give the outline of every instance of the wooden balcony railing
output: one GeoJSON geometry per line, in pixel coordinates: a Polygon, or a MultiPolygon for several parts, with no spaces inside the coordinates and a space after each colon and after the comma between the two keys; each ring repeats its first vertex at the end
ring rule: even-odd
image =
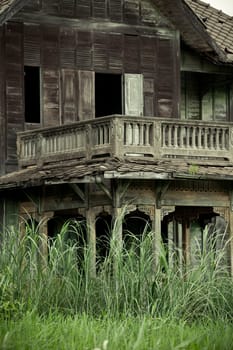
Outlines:
{"type": "Polygon", "coordinates": [[[145,117],[137,117],[117,115],[113,115],[83,122],[55,127],[46,128],[22,132],[18,133],[17,145],[19,162],[20,167],[41,163],[53,162],[61,160],[74,158],[81,159],[90,159],[113,156],[120,157],[129,156],[150,157],[158,159],[163,158],[218,159],[233,161],[233,124],[221,124],[208,122],[167,119],[160,119],[145,117]]]}

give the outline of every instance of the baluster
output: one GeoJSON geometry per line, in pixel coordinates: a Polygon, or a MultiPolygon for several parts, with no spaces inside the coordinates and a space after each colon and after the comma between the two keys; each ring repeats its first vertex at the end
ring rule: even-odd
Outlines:
{"type": "Polygon", "coordinates": [[[132,134],[132,144],[135,145],[137,144],[138,138],[137,128],[137,124],[133,123],[132,134]]]}
{"type": "Polygon", "coordinates": [[[179,129],[180,129],[179,142],[180,147],[183,148],[184,146],[185,129],[185,128],[184,126],[180,126],[179,129]]]}
{"type": "Polygon", "coordinates": [[[126,145],[131,145],[132,143],[132,125],[130,123],[126,123],[126,133],[125,135],[126,139],[125,141],[126,145]]]}
{"type": "Polygon", "coordinates": [[[150,144],[150,126],[149,124],[145,124],[145,138],[144,142],[146,146],[149,146],[150,144]]]}
{"type": "Polygon", "coordinates": [[[46,155],[48,152],[48,139],[45,135],[44,140],[44,148],[43,149],[46,155]]]}
{"type": "Polygon", "coordinates": [[[72,150],[72,132],[69,132],[67,137],[68,145],[68,149],[69,151],[72,150]]]}
{"type": "Polygon", "coordinates": [[[27,158],[27,141],[25,141],[24,146],[24,157],[27,158]]]}
{"type": "Polygon", "coordinates": [[[216,130],[211,128],[210,131],[210,149],[214,149],[214,130],[216,130]]]}
{"type": "Polygon", "coordinates": [[[191,132],[191,144],[192,148],[196,148],[196,127],[194,127],[196,126],[192,127],[191,132]]]}
{"type": "Polygon", "coordinates": [[[61,135],[59,134],[58,133],[56,138],[57,146],[57,152],[59,153],[61,150],[61,135]]]}
{"type": "Polygon", "coordinates": [[[64,151],[65,147],[65,143],[64,136],[62,133],[61,138],[61,151],[64,151]]]}
{"type": "Polygon", "coordinates": [[[190,128],[188,125],[186,131],[187,131],[186,144],[186,148],[189,148],[190,146],[190,128]]]}
{"type": "Polygon", "coordinates": [[[104,143],[107,144],[109,143],[108,134],[108,129],[107,125],[103,125],[105,126],[102,128],[104,128],[104,132],[105,138],[104,143]]]}
{"type": "Polygon", "coordinates": [[[207,149],[208,149],[208,135],[209,129],[207,128],[203,129],[205,130],[204,139],[204,148],[207,149]]]}
{"type": "Polygon", "coordinates": [[[174,147],[177,148],[178,146],[178,127],[179,126],[175,125],[174,130],[174,147]]]}
{"type": "Polygon", "coordinates": [[[227,140],[226,136],[227,132],[227,129],[222,129],[222,149],[227,149],[227,141],[225,140],[227,140]]]}
{"type": "Polygon", "coordinates": [[[200,127],[197,128],[198,132],[197,143],[197,148],[200,149],[202,148],[202,128],[200,127]]]}
{"type": "Polygon", "coordinates": [[[141,146],[145,145],[144,134],[145,125],[143,124],[139,124],[139,142],[140,146],[141,146]]]}
{"type": "Polygon", "coordinates": [[[171,147],[172,143],[172,130],[171,125],[168,125],[168,147],[171,147]]]}
{"type": "Polygon", "coordinates": [[[216,132],[216,145],[215,145],[217,150],[219,150],[221,148],[220,145],[220,129],[217,129],[216,132]]]}
{"type": "Polygon", "coordinates": [[[162,139],[163,137],[162,142],[162,146],[165,147],[167,146],[166,136],[166,132],[167,126],[163,124],[162,127],[162,139]]]}

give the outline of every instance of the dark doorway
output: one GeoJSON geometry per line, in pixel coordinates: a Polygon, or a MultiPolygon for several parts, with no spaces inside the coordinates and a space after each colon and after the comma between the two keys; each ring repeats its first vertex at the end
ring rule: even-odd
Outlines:
{"type": "Polygon", "coordinates": [[[136,243],[136,246],[137,250],[138,250],[139,244],[143,238],[143,235],[150,231],[151,229],[151,221],[150,217],[143,212],[137,209],[136,210],[126,215],[124,219],[123,226],[123,237],[124,245],[126,249],[131,249],[134,244],[134,247],[136,243]]]}
{"type": "Polygon", "coordinates": [[[96,221],[96,254],[97,264],[104,262],[105,258],[108,256],[110,247],[111,230],[112,224],[112,216],[110,215],[106,212],[102,212],[97,216],[96,221]]]}
{"type": "Polygon", "coordinates": [[[25,108],[25,122],[28,123],[40,123],[40,68],[38,67],[26,66],[24,68],[24,86],[25,108]]]}
{"type": "Polygon", "coordinates": [[[83,266],[85,262],[84,250],[87,244],[87,237],[86,220],[83,216],[76,213],[75,215],[57,212],[53,218],[48,221],[48,237],[49,249],[53,246],[55,240],[58,234],[61,234],[63,237],[63,241],[67,246],[71,246],[76,247],[77,255],[77,262],[79,267],[83,266]]]}
{"type": "Polygon", "coordinates": [[[96,73],[95,76],[95,116],[96,118],[109,115],[116,114],[122,114],[122,79],[121,75],[117,74],[110,74],[96,73]]]}

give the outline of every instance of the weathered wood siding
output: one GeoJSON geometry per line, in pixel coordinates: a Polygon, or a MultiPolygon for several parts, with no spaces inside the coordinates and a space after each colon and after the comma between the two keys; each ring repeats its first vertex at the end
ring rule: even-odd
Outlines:
{"type": "Polygon", "coordinates": [[[5,117],[5,106],[4,99],[5,95],[4,90],[5,72],[4,57],[4,43],[3,39],[4,33],[4,28],[0,26],[0,145],[1,149],[0,156],[0,174],[4,174],[5,170],[5,124],[6,126],[5,117]]]}
{"type": "Polygon", "coordinates": [[[23,86],[23,25],[18,23],[8,23],[5,28],[5,88],[6,100],[5,104],[6,128],[6,168],[8,172],[15,168],[16,162],[16,132],[23,130],[24,119],[23,86]]]}
{"type": "Polygon", "coordinates": [[[169,23],[145,1],[119,0],[70,1],[52,0],[33,0],[1,29],[0,40],[0,78],[0,114],[2,151],[0,162],[4,173],[4,158],[6,158],[6,171],[12,171],[16,166],[16,132],[29,127],[37,127],[25,124],[24,111],[24,66],[31,66],[40,67],[41,103],[41,122],[38,126],[53,126],[93,118],[95,113],[94,88],[94,72],[125,74],[143,74],[143,114],[148,116],[163,117],[178,117],[178,107],[179,76],[177,71],[179,62],[177,54],[178,40],[175,31],[169,28],[169,23]],[[4,126],[6,130],[4,141],[4,126]]]}

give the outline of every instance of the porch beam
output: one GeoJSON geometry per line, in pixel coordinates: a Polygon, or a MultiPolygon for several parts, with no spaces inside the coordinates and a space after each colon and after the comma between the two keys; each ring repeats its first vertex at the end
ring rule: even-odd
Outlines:
{"type": "Polygon", "coordinates": [[[78,185],[79,184],[70,183],[69,185],[73,190],[78,197],[84,202],[85,202],[85,194],[80,188],[78,185]]]}

